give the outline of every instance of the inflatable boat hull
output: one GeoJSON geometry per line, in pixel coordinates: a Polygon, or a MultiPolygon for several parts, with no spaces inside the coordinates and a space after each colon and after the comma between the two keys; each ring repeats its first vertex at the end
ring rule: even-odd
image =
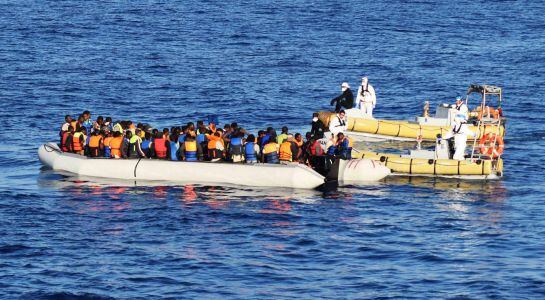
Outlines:
{"type": "MultiPolygon", "coordinates": [[[[165,181],[187,183],[222,185],[239,185],[259,187],[277,187],[310,189],[320,187],[325,181],[325,177],[305,165],[295,163],[286,165],[280,164],[245,164],[172,161],[152,159],[114,159],[88,158],[80,155],[69,153],[63,153],[55,143],[48,143],[41,146],[38,151],[40,162],[54,170],[64,171],[83,176],[128,180],[151,181],[165,181]]],[[[350,184],[380,180],[390,173],[388,169],[367,159],[358,159],[351,161],[342,161],[339,166],[339,184],[346,182],[350,184]]]]}

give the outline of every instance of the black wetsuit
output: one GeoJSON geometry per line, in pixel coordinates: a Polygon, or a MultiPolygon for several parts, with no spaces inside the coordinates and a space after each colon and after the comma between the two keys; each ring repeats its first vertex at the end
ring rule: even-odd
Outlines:
{"type": "Polygon", "coordinates": [[[339,112],[342,108],[349,109],[353,108],[354,106],[354,97],[352,92],[348,87],[341,95],[333,99],[332,99],[330,104],[333,105],[335,104],[335,112],[339,112]]]}

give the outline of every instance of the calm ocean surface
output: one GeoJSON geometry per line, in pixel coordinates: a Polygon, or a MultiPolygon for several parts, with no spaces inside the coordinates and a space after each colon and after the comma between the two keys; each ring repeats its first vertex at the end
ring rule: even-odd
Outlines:
{"type": "MultiPolygon", "coordinates": [[[[0,1],[0,298],[46,299],[225,298],[283,299],[304,298],[507,298],[540,299],[545,298],[545,223],[543,150],[545,146],[545,18],[545,3],[538,1],[242,1],[221,3],[192,1],[120,1],[116,2],[68,1],[0,1]],[[230,187],[178,186],[139,186],[129,182],[90,181],[41,169],[36,150],[41,143],[55,140],[64,115],[91,110],[95,119],[97,115],[147,122],[158,127],[178,125],[217,113],[224,122],[237,121],[248,129],[286,125],[299,131],[308,131],[311,112],[328,108],[328,101],[337,94],[342,80],[356,87],[362,75],[368,75],[378,94],[377,118],[407,119],[420,113],[422,102],[429,99],[434,106],[463,93],[471,82],[494,84],[504,87],[505,113],[509,117],[504,179],[493,182],[391,178],[373,185],[338,189],[334,192],[230,187]]],[[[378,145],[358,144],[361,149],[378,145]]],[[[392,143],[377,146],[401,147],[392,143]]]]}

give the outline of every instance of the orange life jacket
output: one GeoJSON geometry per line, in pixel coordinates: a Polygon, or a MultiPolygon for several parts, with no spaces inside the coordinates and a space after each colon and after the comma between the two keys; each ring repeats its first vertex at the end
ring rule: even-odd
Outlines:
{"type": "Polygon", "coordinates": [[[89,147],[94,148],[99,148],[103,137],[99,135],[94,135],[90,137],[89,143],[89,147]]]}
{"type": "Polygon", "coordinates": [[[123,137],[119,136],[121,137],[114,137],[110,142],[111,153],[111,157],[114,157],[121,158],[122,156],[121,148],[123,143],[123,137]]]}
{"type": "Polygon", "coordinates": [[[106,147],[110,147],[110,143],[113,138],[114,137],[109,136],[105,138],[104,137],[103,145],[106,147]]]}
{"type": "Polygon", "coordinates": [[[80,132],[76,132],[73,137],[73,150],[76,151],[82,151],[86,141],[86,135],[80,132]],[[83,137],[83,141],[80,140],[81,137],[83,137]]]}
{"type": "Polygon", "coordinates": [[[282,161],[292,161],[292,155],[291,146],[291,142],[288,141],[284,141],[280,146],[279,155],[279,159],[282,161]]]}

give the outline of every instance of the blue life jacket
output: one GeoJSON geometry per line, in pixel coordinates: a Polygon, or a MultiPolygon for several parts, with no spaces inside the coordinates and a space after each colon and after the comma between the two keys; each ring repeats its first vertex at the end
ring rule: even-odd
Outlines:
{"type": "Polygon", "coordinates": [[[111,157],[111,148],[108,146],[104,146],[104,157],[109,158],[111,157]]]}
{"type": "Polygon", "coordinates": [[[186,161],[197,161],[197,142],[195,141],[186,141],[188,142],[184,142],[185,156],[186,161]]]}
{"type": "Polygon", "coordinates": [[[332,145],[327,149],[327,153],[325,154],[332,156],[334,156],[336,152],[337,149],[336,148],[334,145],[332,145]]]}
{"type": "Polygon", "coordinates": [[[141,148],[145,155],[149,157],[150,155],[150,148],[152,141],[150,140],[144,140],[141,144],[141,148]]]}
{"type": "Polygon", "coordinates": [[[280,162],[278,152],[273,152],[264,155],[265,161],[265,163],[274,164],[279,164],[280,162]]]}
{"type": "Polygon", "coordinates": [[[152,140],[145,140],[141,143],[141,147],[143,151],[148,151],[152,142],[150,141],[152,140]]]}
{"type": "Polygon", "coordinates": [[[270,139],[271,138],[270,134],[266,134],[261,140],[260,148],[263,149],[264,145],[267,144],[267,143],[270,139]]]}
{"type": "Polygon", "coordinates": [[[247,142],[244,146],[244,153],[246,158],[246,162],[257,162],[257,159],[254,147],[255,144],[252,142],[247,142]]]}
{"type": "Polygon", "coordinates": [[[199,134],[196,136],[196,140],[198,144],[203,144],[201,143],[206,142],[206,138],[205,134],[199,134]]]}
{"type": "Polygon", "coordinates": [[[178,157],[177,153],[179,148],[179,144],[180,143],[171,141],[170,144],[170,156],[171,160],[175,161],[179,160],[178,157]]]}
{"type": "Polygon", "coordinates": [[[341,159],[345,159],[347,160],[351,159],[351,152],[352,148],[350,146],[348,139],[346,139],[339,145],[338,146],[336,150],[338,156],[339,155],[341,159]]]}
{"type": "Polygon", "coordinates": [[[186,134],[181,134],[178,138],[178,142],[181,143],[185,142],[185,140],[186,134]]]}
{"type": "Polygon", "coordinates": [[[242,138],[238,137],[231,139],[229,149],[229,153],[232,155],[242,155],[243,151],[242,142],[242,138]]]}

